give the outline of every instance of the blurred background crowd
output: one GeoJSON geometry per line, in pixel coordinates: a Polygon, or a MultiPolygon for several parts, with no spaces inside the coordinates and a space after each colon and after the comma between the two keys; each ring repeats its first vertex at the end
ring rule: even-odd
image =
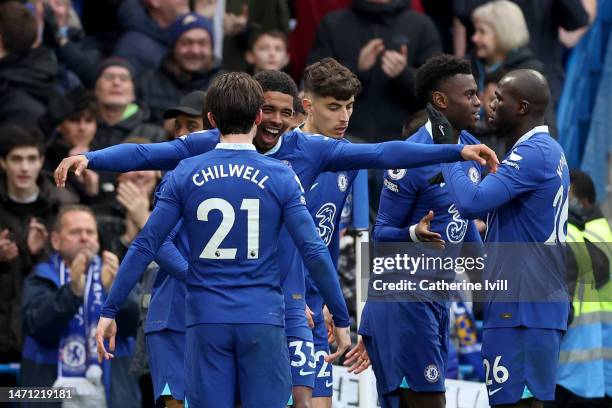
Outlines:
{"type": "MultiPolygon", "coordinates": [[[[610,87],[610,72],[605,66],[611,16],[598,13],[609,0],[248,0],[35,0],[27,1],[0,1],[0,288],[0,364],[21,362],[21,383],[52,382],[57,374],[57,357],[42,358],[43,353],[55,354],[64,329],[82,303],[84,267],[79,267],[75,251],[85,246],[100,257],[103,287],[111,286],[120,260],[150,214],[153,191],[162,175],[152,170],[117,175],[86,170],[79,176],[70,174],[66,189],[56,189],[51,174],[63,157],[124,143],[154,143],[202,129],[203,92],[219,72],[240,70],[252,73],[269,69],[286,71],[300,85],[305,65],[331,56],[356,73],[363,85],[346,136],[354,142],[377,142],[405,138],[425,120],[414,92],[414,71],[430,57],[444,52],[469,58],[479,87],[483,113],[475,135],[503,155],[503,145],[486,125],[486,112],[498,80],[509,70],[528,67],[542,72],[548,80],[554,97],[546,118],[552,134],[562,139],[570,130],[578,134],[569,141],[578,144],[574,166],[582,164],[592,115],[598,109],[595,96],[600,85],[610,87]],[[571,62],[570,49],[584,43],[590,27],[600,20],[599,77],[579,88],[580,62],[571,62]],[[58,253],[71,263],[71,283],[50,279],[40,265],[49,265],[51,253],[58,253]]],[[[126,363],[113,366],[112,378],[117,395],[129,396],[121,406],[152,406],[148,390],[136,399],[138,384],[146,390],[146,365],[131,361],[140,313],[147,304],[136,295],[122,313],[126,363]]],[[[339,271],[349,288],[353,288],[352,250],[346,245],[339,271]]],[[[376,210],[382,175],[371,171],[372,212],[376,210]]],[[[4,370],[1,385],[16,384],[15,372],[4,370]]],[[[303,119],[301,104],[295,103],[295,125],[303,119]]],[[[354,305],[354,290],[346,290],[347,299],[354,305]]],[[[609,159],[604,153],[606,174],[609,159]]]]}

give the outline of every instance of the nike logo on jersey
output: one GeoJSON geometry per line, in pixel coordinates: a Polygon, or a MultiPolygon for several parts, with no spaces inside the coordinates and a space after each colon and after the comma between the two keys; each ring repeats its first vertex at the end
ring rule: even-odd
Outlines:
{"type": "Polygon", "coordinates": [[[310,191],[311,189],[311,191],[317,186],[318,186],[319,183],[314,183],[311,187],[310,191]]]}
{"type": "Polygon", "coordinates": [[[333,383],[333,381],[329,382],[331,381],[326,381],[325,384],[327,388],[328,388],[332,387],[333,383]]]}
{"type": "Polygon", "coordinates": [[[314,374],[316,372],[312,371],[304,371],[303,367],[299,372],[301,376],[305,376],[314,374]]]}
{"type": "Polygon", "coordinates": [[[488,395],[491,396],[493,395],[502,389],[504,387],[499,387],[501,388],[498,388],[494,390],[488,390],[488,395]]]}

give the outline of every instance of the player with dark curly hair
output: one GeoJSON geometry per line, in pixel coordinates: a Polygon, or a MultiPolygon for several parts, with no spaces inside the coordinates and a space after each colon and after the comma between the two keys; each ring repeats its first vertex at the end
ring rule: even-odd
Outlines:
{"type": "MultiPolygon", "coordinates": [[[[449,310],[440,297],[428,298],[429,293],[418,292],[418,298],[384,301],[368,300],[363,312],[360,330],[376,376],[379,399],[383,408],[413,407],[441,408],[445,406],[445,373],[448,355],[449,310]]],[[[373,232],[374,240],[380,242],[401,242],[432,241],[441,245],[442,241],[448,243],[445,254],[453,255],[463,241],[481,241],[474,222],[460,216],[442,179],[440,165],[435,164],[412,170],[400,169],[388,170],[385,175],[379,210],[373,232]]],[[[471,129],[478,123],[480,106],[476,84],[467,61],[450,55],[439,55],[428,60],[416,73],[416,89],[419,100],[427,109],[430,116],[439,112],[445,115],[457,131],[445,135],[432,129],[432,123],[428,121],[406,140],[411,142],[433,144],[435,135],[447,139],[445,143],[479,144],[474,137],[461,129],[471,129]]],[[[413,277],[435,281],[454,281],[454,272],[417,270],[413,277]]],[[[466,162],[465,169],[475,183],[480,180],[481,165],[466,162]]]]}

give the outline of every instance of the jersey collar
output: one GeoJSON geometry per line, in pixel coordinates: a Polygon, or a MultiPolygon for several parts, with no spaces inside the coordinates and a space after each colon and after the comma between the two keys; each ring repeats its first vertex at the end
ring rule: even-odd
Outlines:
{"type": "Polygon", "coordinates": [[[284,135],[281,135],[278,140],[276,144],[276,145],[266,152],[262,153],[265,155],[272,155],[276,153],[280,149],[284,135]]]}
{"type": "Polygon", "coordinates": [[[256,150],[255,146],[253,144],[247,143],[218,143],[215,148],[216,149],[238,150],[256,150]]]}
{"type": "Polygon", "coordinates": [[[432,124],[430,120],[429,119],[425,125],[425,128],[427,131],[432,140],[433,140],[432,128],[432,124]]]}
{"type": "Polygon", "coordinates": [[[534,134],[541,133],[549,133],[549,131],[548,126],[544,125],[540,126],[536,126],[531,130],[520,137],[514,145],[513,148],[519,144],[531,138],[534,134]]]}

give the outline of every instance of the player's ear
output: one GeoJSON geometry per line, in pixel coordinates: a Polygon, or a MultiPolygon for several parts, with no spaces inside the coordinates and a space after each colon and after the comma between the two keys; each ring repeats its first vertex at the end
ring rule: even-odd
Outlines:
{"type": "Polygon", "coordinates": [[[207,112],[206,116],[208,120],[209,123],[211,124],[212,128],[216,128],[217,126],[213,115],[212,112],[207,112]]]}
{"type": "Polygon", "coordinates": [[[255,119],[255,125],[258,126],[262,122],[263,118],[263,113],[261,109],[260,109],[257,114],[256,118],[255,119]]]}
{"type": "Polygon", "coordinates": [[[302,100],[302,105],[304,109],[305,112],[309,115],[313,114],[312,113],[312,100],[308,97],[305,96],[302,100]]]}
{"type": "Polygon", "coordinates": [[[521,100],[518,105],[518,114],[522,116],[528,114],[530,110],[530,103],[526,100],[521,100]]]}
{"type": "Polygon", "coordinates": [[[439,110],[443,110],[447,109],[448,105],[448,101],[446,95],[443,93],[438,91],[434,91],[432,94],[432,102],[435,107],[439,110]]]}

